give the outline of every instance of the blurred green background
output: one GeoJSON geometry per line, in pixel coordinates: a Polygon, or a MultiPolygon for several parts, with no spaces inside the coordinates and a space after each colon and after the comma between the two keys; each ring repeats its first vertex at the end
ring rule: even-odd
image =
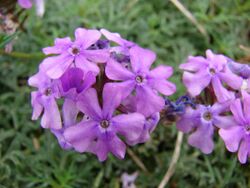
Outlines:
{"type": "MultiPolygon", "coordinates": [[[[27,11],[28,18],[24,24],[25,31],[19,32],[15,41],[14,48],[12,54],[5,54],[1,49],[0,64],[0,188],[5,188],[19,187],[23,188],[36,187],[70,188],[91,187],[97,188],[120,187],[120,177],[123,172],[131,173],[135,171],[140,172],[136,182],[137,187],[149,188],[157,187],[164,175],[169,165],[174,148],[177,132],[174,125],[170,126],[159,125],[152,135],[152,139],[145,144],[135,146],[131,149],[145,165],[149,172],[143,172],[127,154],[125,160],[120,161],[112,156],[104,163],[100,163],[94,155],[86,154],[79,154],[72,151],[63,151],[59,146],[54,136],[48,131],[41,128],[38,121],[31,122],[30,89],[27,85],[26,81],[29,76],[35,73],[41,60],[41,48],[52,45],[55,37],[72,36],[76,27],[97,28],[105,28],[114,32],[119,32],[122,36],[156,52],[158,56],[157,64],[166,64],[175,67],[175,72],[172,81],[177,84],[178,90],[174,98],[184,94],[185,90],[181,84],[181,73],[178,69],[178,65],[184,61],[188,55],[204,55],[204,51],[209,48],[219,53],[223,53],[234,59],[240,59],[249,57],[249,51],[239,46],[250,47],[250,0],[182,0],[183,5],[194,15],[207,32],[205,37],[169,0],[46,0],[46,13],[42,19],[35,15],[35,8],[27,11]]],[[[214,138],[216,143],[214,152],[210,155],[205,155],[188,145],[185,136],[181,149],[181,153],[176,170],[167,187],[191,188],[196,187],[237,187],[244,188],[250,187],[250,164],[242,165],[237,161],[237,155],[227,152],[222,141],[215,134],[214,138]]]]}

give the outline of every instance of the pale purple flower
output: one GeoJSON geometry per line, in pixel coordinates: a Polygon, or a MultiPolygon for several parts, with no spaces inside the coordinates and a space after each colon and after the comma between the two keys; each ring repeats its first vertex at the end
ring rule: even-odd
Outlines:
{"type": "Polygon", "coordinates": [[[131,70],[127,69],[117,62],[111,59],[108,61],[105,71],[106,74],[109,79],[122,82],[116,83],[111,83],[117,87],[117,92],[121,92],[123,99],[125,98],[135,91],[135,93],[137,104],[137,111],[143,111],[146,116],[149,116],[163,109],[165,102],[163,98],[158,95],[157,91],[167,96],[172,94],[175,92],[176,88],[174,84],[166,80],[168,78],[172,75],[173,71],[172,67],[166,66],[159,66],[151,70],[150,68],[156,57],[155,53],[149,50],[145,49],[135,46],[129,50],[130,54],[131,70]]]}
{"type": "Polygon", "coordinates": [[[59,110],[56,101],[60,96],[59,88],[58,86],[58,82],[54,81],[53,81],[49,78],[40,70],[38,73],[29,78],[28,82],[30,86],[36,87],[39,90],[31,92],[31,102],[33,109],[32,121],[33,120],[37,120],[42,113],[43,112],[42,118],[41,121],[41,126],[44,128],[51,128],[56,130],[62,128],[62,124],[59,110]]]}
{"type": "Polygon", "coordinates": [[[227,149],[231,152],[237,152],[238,150],[238,157],[239,161],[243,164],[247,162],[247,159],[250,155],[250,95],[245,92],[242,92],[242,100],[238,98],[233,102],[231,104],[230,108],[232,113],[235,120],[235,122],[232,127],[226,128],[222,128],[219,130],[219,134],[224,141],[227,149]]]}
{"type": "Polygon", "coordinates": [[[43,16],[45,11],[45,7],[44,0],[18,0],[18,3],[22,8],[29,9],[32,7],[32,2],[34,2],[36,6],[36,14],[41,17],[43,16]]]}
{"type": "Polygon", "coordinates": [[[106,160],[108,153],[110,152],[120,159],[124,158],[125,154],[126,146],[123,142],[118,136],[118,134],[124,137],[125,141],[129,140],[130,141],[136,140],[139,137],[142,130],[145,119],[143,115],[136,113],[125,114],[115,115],[115,110],[119,105],[121,101],[121,96],[116,92],[116,88],[110,84],[106,84],[103,91],[102,109],[100,106],[98,99],[97,93],[95,89],[90,89],[82,93],[77,103],[79,110],[89,117],[89,120],[81,122],[74,126],[69,127],[65,130],[64,135],[65,139],[73,146],[76,151],[81,152],[91,152],[97,155],[99,160],[102,161],[106,160]]]}
{"type": "Polygon", "coordinates": [[[176,124],[179,130],[185,133],[191,133],[188,139],[188,143],[192,146],[200,149],[203,153],[208,154],[212,152],[214,147],[213,138],[215,127],[222,128],[227,128],[233,125],[234,121],[232,116],[222,114],[229,111],[229,102],[222,104],[216,103],[212,106],[197,105],[197,109],[192,109],[191,107],[187,107],[186,111],[179,119],[176,124]]]}
{"type": "Polygon", "coordinates": [[[51,47],[44,48],[43,51],[46,55],[51,54],[60,54],[56,56],[48,57],[41,63],[40,67],[50,78],[55,79],[59,78],[68,68],[72,67],[76,67],[81,69],[85,72],[91,71],[96,74],[100,73],[97,63],[105,63],[109,56],[108,51],[104,49],[98,50],[94,50],[88,49],[91,45],[95,44],[101,37],[101,33],[97,30],[89,30],[82,28],[78,28],[75,32],[75,40],[73,43],[69,37],[63,38],[57,38],[55,41],[55,45],[51,47]]]}
{"type": "Polygon", "coordinates": [[[123,173],[121,177],[122,184],[122,188],[136,188],[136,187],[135,183],[134,183],[138,176],[138,172],[134,172],[134,173],[130,175],[131,174],[125,173],[123,173]]]}
{"type": "Polygon", "coordinates": [[[224,102],[230,100],[234,98],[234,93],[225,88],[224,84],[235,90],[240,90],[242,83],[242,78],[236,75],[228,68],[227,63],[227,58],[223,55],[219,55],[215,54],[210,50],[206,50],[206,58],[200,56],[194,57],[193,56],[189,57],[187,63],[181,64],[179,67],[185,71],[183,75],[183,82],[191,96],[194,97],[198,95],[207,87],[211,84],[212,87],[219,102],[224,102]]]}
{"type": "Polygon", "coordinates": [[[28,9],[32,7],[32,3],[31,0],[18,0],[19,5],[23,8],[24,8],[28,9]]]}

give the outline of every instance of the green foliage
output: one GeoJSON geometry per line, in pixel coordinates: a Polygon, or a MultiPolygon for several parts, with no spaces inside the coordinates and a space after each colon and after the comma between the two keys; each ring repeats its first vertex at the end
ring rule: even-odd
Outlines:
{"type": "MultiPolygon", "coordinates": [[[[35,73],[43,56],[39,54],[42,48],[53,44],[54,37],[73,36],[74,29],[80,26],[90,28],[106,28],[112,31],[119,32],[124,37],[138,43],[142,46],[154,50],[158,56],[157,64],[167,64],[175,67],[175,72],[172,81],[177,84],[178,90],[175,97],[182,95],[185,91],[180,81],[181,73],[178,69],[178,65],[184,61],[188,55],[203,55],[205,49],[210,48],[217,52],[223,53],[237,59],[245,55],[238,45],[249,46],[250,2],[246,0],[230,0],[226,1],[212,0],[186,0],[182,1],[208,32],[208,38],[204,37],[190,21],[168,0],[48,0],[46,6],[46,13],[43,19],[36,17],[33,9],[28,11],[29,17],[25,24],[25,32],[20,32],[15,42],[13,54],[0,56],[0,187],[10,188],[15,187],[40,187],[67,188],[90,187],[120,187],[119,178],[123,172],[130,172],[139,171],[139,176],[136,183],[139,187],[157,187],[170,163],[176,137],[176,130],[174,126],[167,126],[159,125],[152,135],[152,140],[144,144],[131,148],[140,158],[149,170],[148,174],[141,171],[128,154],[123,162],[111,156],[105,163],[99,163],[95,156],[88,154],[79,154],[72,151],[63,151],[58,145],[56,140],[50,132],[39,127],[39,122],[31,122],[30,89],[27,85],[27,77],[35,73]]],[[[203,155],[199,151],[188,146],[185,138],[182,147],[180,159],[175,173],[168,187],[250,187],[250,173],[248,165],[240,165],[235,154],[229,154],[216,134],[216,147],[214,153],[208,156],[203,155]]],[[[0,37],[0,48],[10,40],[12,37],[0,37]]]]}

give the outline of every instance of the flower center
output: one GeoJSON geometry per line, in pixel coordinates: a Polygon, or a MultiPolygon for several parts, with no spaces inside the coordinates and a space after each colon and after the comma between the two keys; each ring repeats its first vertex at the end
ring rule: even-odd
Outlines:
{"type": "Polygon", "coordinates": [[[246,134],[250,134],[250,125],[248,125],[245,127],[245,131],[248,133],[246,134]]]}
{"type": "Polygon", "coordinates": [[[142,76],[138,75],[138,77],[137,75],[135,79],[137,83],[142,83],[144,79],[142,76]]]}
{"type": "Polygon", "coordinates": [[[75,47],[72,49],[72,53],[75,55],[77,55],[79,53],[79,49],[75,47]]]}
{"type": "Polygon", "coordinates": [[[212,118],[212,114],[210,112],[206,112],[203,114],[203,118],[208,121],[210,121],[212,118]]]}
{"type": "Polygon", "coordinates": [[[214,75],[216,72],[214,68],[210,68],[209,70],[210,74],[214,75]]]}
{"type": "Polygon", "coordinates": [[[50,96],[52,92],[52,89],[51,88],[47,88],[44,93],[46,96],[50,96]]]}
{"type": "Polygon", "coordinates": [[[100,122],[100,126],[103,128],[107,128],[111,125],[110,124],[108,120],[103,120],[100,122]]]}

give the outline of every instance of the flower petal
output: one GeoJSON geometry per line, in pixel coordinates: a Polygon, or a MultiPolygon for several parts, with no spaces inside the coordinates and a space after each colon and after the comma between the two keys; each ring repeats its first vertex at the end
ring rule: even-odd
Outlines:
{"type": "Polygon", "coordinates": [[[232,88],[236,90],[239,90],[241,88],[243,80],[242,78],[234,74],[230,71],[225,71],[227,72],[223,72],[219,73],[219,76],[221,80],[222,80],[228,85],[232,88]]]}
{"type": "Polygon", "coordinates": [[[91,118],[92,119],[98,121],[102,119],[102,111],[100,107],[96,90],[92,88],[91,88],[83,92],[79,97],[79,99],[77,103],[77,106],[79,109],[81,111],[91,118]]]}
{"type": "Polygon", "coordinates": [[[167,96],[172,95],[174,92],[175,94],[176,88],[175,84],[172,83],[166,80],[162,79],[150,79],[148,84],[161,93],[167,96]]]}
{"type": "Polygon", "coordinates": [[[217,98],[218,102],[222,103],[227,101],[230,100],[234,99],[234,95],[233,92],[231,92],[226,89],[225,89],[223,85],[219,79],[219,77],[215,76],[212,79],[212,84],[214,92],[217,98]]]}
{"type": "Polygon", "coordinates": [[[198,110],[195,110],[190,107],[187,107],[185,111],[185,112],[176,123],[177,129],[185,133],[188,133],[194,129],[198,125],[200,121],[199,122],[200,112],[199,114],[198,110]]]}
{"type": "Polygon", "coordinates": [[[122,93],[118,91],[117,86],[116,84],[112,84],[106,83],[103,90],[103,118],[110,119],[112,116],[115,110],[121,103],[122,97],[122,93]]]}
{"type": "Polygon", "coordinates": [[[215,115],[217,116],[213,116],[213,123],[216,127],[220,128],[227,129],[233,126],[235,126],[236,123],[233,117],[234,116],[223,116],[215,115]]]}
{"type": "Polygon", "coordinates": [[[250,148],[249,143],[249,139],[247,140],[248,139],[243,139],[240,145],[238,153],[238,158],[240,162],[240,163],[244,164],[248,161],[247,160],[249,154],[250,148]]]}
{"type": "Polygon", "coordinates": [[[210,154],[213,150],[214,146],[213,139],[212,139],[214,132],[214,127],[209,123],[205,124],[200,124],[200,126],[198,126],[196,131],[189,136],[188,141],[188,142],[190,145],[199,149],[204,153],[206,154],[210,154]]]}
{"type": "Polygon", "coordinates": [[[165,102],[163,98],[161,97],[155,92],[150,88],[148,86],[144,85],[145,86],[140,86],[136,88],[136,94],[137,106],[137,110],[143,113],[143,115],[147,117],[150,116],[155,113],[161,111],[164,107],[165,102]]]}
{"type": "Polygon", "coordinates": [[[126,114],[118,115],[112,118],[112,124],[114,125],[114,129],[120,134],[126,138],[126,140],[131,141],[138,139],[142,132],[145,121],[145,120],[144,116],[138,113],[132,113],[130,114],[126,114]]]}
{"type": "Polygon", "coordinates": [[[62,125],[60,113],[56,102],[54,98],[53,97],[49,97],[43,96],[42,99],[42,101],[44,109],[44,113],[41,120],[41,126],[44,128],[49,128],[57,130],[62,128],[62,125]]]}
{"type": "Polygon", "coordinates": [[[211,80],[211,76],[206,72],[201,72],[193,74],[194,73],[184,72],[183,77],[183,82],[188,91],[192,97],[194,97],[200,94],[209,84],[211,80]],[[198,80],[200,81],[197,81],[198,80]]]}
{"type": "Polygon", "coordinates": [[[94,74],[98,74],[99,72],[99,68],[96,63],[88,61],[83,55],[78,55],[75,59],[75,63],[76,67],[80,68],[81,69],[85,72],[93,72],[94,74]]]}
{"type": "Polygon", "coordinates": [[[87,59],[94,62],[99,63],[106,63],[109,57],[109,53],[108,50],[84,50],[84,52],[83,53],[86,58],[87,59]]]}
{"type": "Polygon", "coordinates": [[[162,79],[166,79],[170,77],[173,73],[173,67],[161,65],[159,66],[158,66],[150,71],[148,75],[148,77],[153,78],[162,79]]]}
{"type": "Polygon", "coordinates": [[[33,91],[35,92],[31,92],[31,103],[33,110],[32,116],[32,120],[37,120],[41,114],[43,110],[43,106],[40,104],[39,100],[39,96],[42,96],[38,93],[40,92],[33,91]]]}
{"type": "Polygon", "coordinates": [[[67,49],[72,43],[70,37],[67,37],[63,38],[57,38],[56,37],[54,46],[50,46],[50,47],[43,48],[43,53],[47,55],[52,54],[59,54],[63,53],[63,51],[67,50],[67,49]]]}
{"type": "Polygon", "coordinates": [[[208,62],[204,57],[200,56],[192,57],[194,56],[189,56],[187,62],[187,63],[180,64],[179,68],[186,71],[195,72],[202,70],[205,70],[208,66],[208,62]]]}
{"type": "Polygon", "coordinates": [[[155,60],[156,59],[156,55],[153,51],[146,49],[144,49],[138,46],[134,46],[129,50],[130,54],[131,65],[134,72],[137,73],[139,71],[147,71],[151,68],[150,67],[155,60]]]}
{"type": "Polygon", "coordinates": [[[62,54],[62,55],[52,57],[48,57],[44,59],[42,63],[40,65],[40,69],[47,74],[50,78],[55,79],[56,79],[62,76],[64,72],[68,69],[73,62],[74,59],[75,58],[69,55],[62,54]]]}
{"type": "Polygon", "coordinates": [[[108,78],[114,80],[119,80],[123,81],[131,79],[134,77],[134,74],[120,64],[111,59],[110,59],[107,64],[105,70],[105,72],[108,78]]]}
{"type": "Polygon", "coordinates": [[[245,118],[249,123],[250,121],[250,94],[246,93],[248,92],[242,91],[243,103],[243,107],[245,118]]]}
{"type": "Polygon", "coordinates": [[[243,114],[242,106],[241,101],[240,99],[237,99],[231,103],[230,108],[230,109],[233,114],[234,118],[238,124],[243,125],[247,122],[246,121],[243,114]]]}
{"type": "Polygon", "coordinates": [[[222,138],[225,144],[227,149],[231,152],[236,152],[238,150],[240,142],[242,139],[244,135],[244,131],[242,127],[238,126],[235,126],[228,129],[220,129],[219,132],[220,137],[222,138]]]}
{"type": "Polygon", "coordinates": [[[87,49],[89,47],[93,44],[97,42],[100,38],[101,37],[101,33],[97,30],[89,30],[82,28],[78,28],[75,30],[75,34],[76,42],[82,45],[83,49],[87,49]]]}
{"type": "Polygon", "coordinates": [[[76,105],[75,101],[66,98],[64,101],[64,103],[62,109],[63,117],[64,127],[66,127],[74,125],[76,122],[77,115],[79,111],[76,106],[76,105]]]}
{"type": "Polygon", "coordinates": [[[83,152],[87,151],[88,148],[91,143],[92,142],[97,138],[97,134],[96,131],[98,130],[97,127],[98,126],[96,122],[94,121],[84,121],[74,126],[69,126],[71,127],[66,128],[63,134],[65,138],[66,141],[72,145],[75,150],[79,152],[83,152]]]}

